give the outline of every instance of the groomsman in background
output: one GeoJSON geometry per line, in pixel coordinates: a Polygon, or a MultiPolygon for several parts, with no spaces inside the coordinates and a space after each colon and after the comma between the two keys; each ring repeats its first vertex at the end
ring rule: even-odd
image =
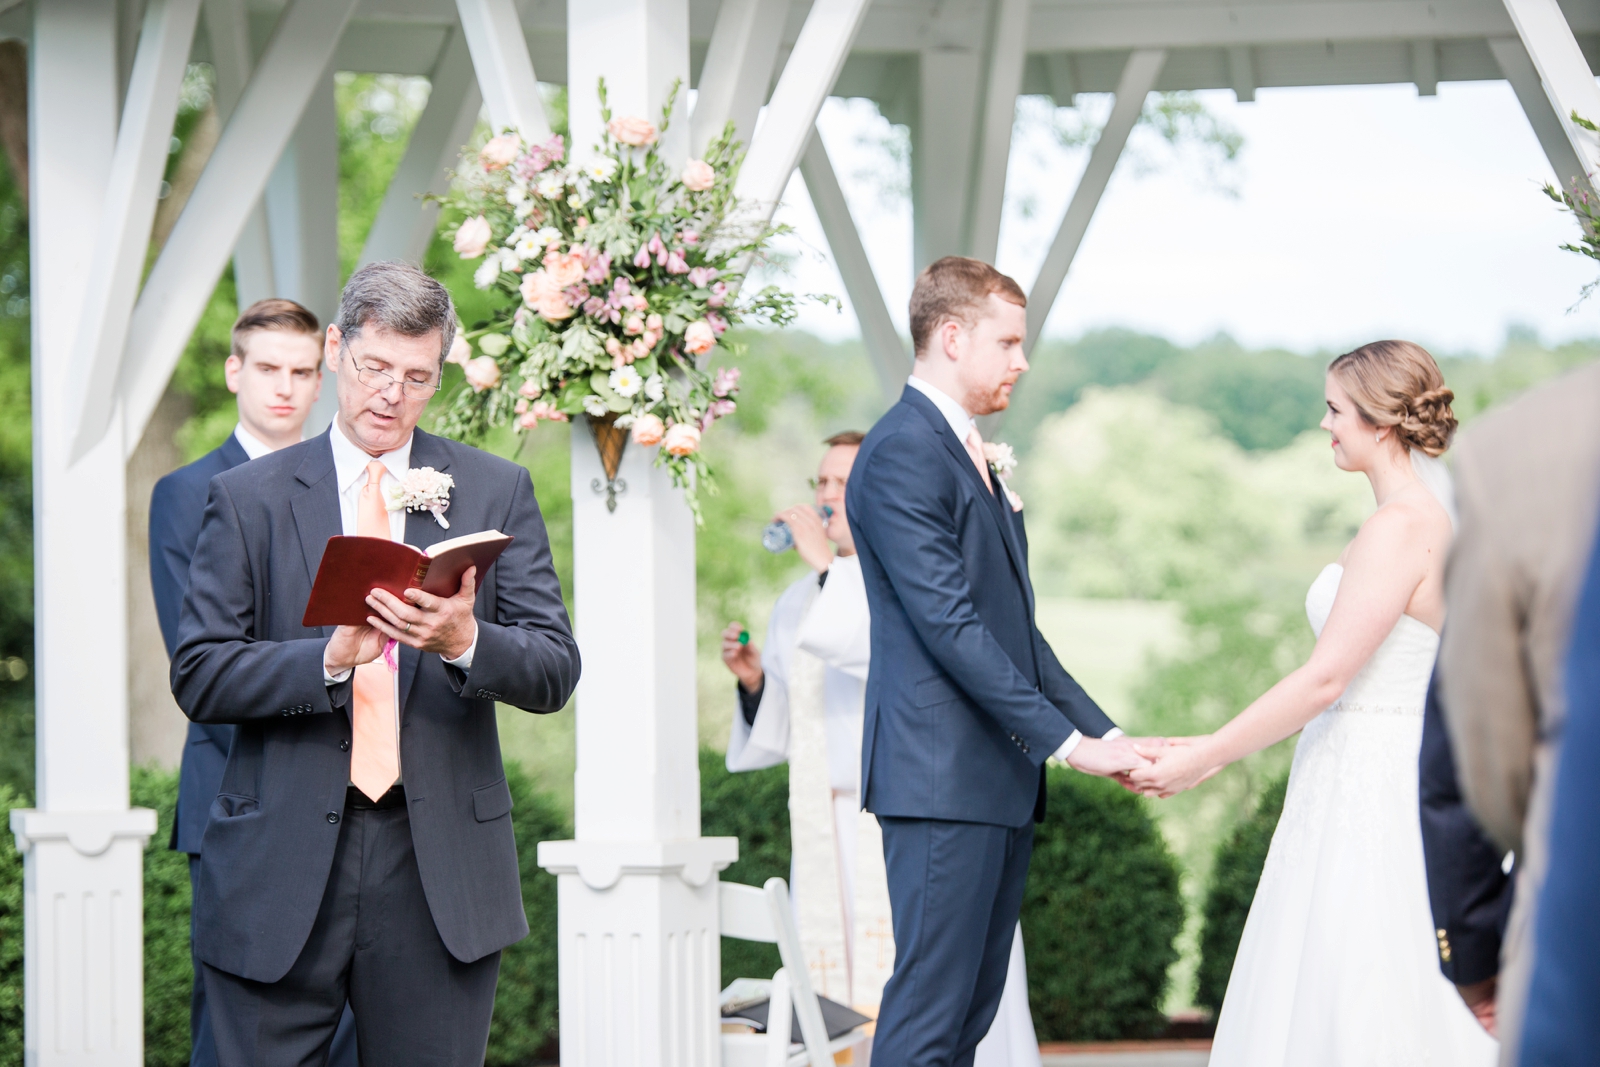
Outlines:
{"type": "MultiPolygon", "coordinates": [[[[232,327],[231,352],[225,363],[225,383],[237,399],[238,423],[225,441],[210,453],[162,478],[152,492],[149,535],[150,573],[160,628],[170,658],[176,649],[179,616],[212,476],[301,440],[303,426],[321,390],[322,337],[317,317],[304,307],[287,299],[265,299],[246,308],[232,327]]],[[[188,854],[192,889],[197,875],[203,835],[212,802],[217,794],[234,729],[233,725],[190,723],[181,762],[178,801],[170,847],[188,854]]],[[[192,1067],[214,1067],[217,1061],[197,958],[191,1002],[192,1067]]],[[[333,1067],[357,1067],[353,1019],[345,1018],[330,1061],[333,1067]]]]}
{"type": "Polygon", "coordinates": [[[1534,911],[1544,873],[1552,787],[1566,700],[1564,670],[1573,618],[1600,505],[1600,365],[1595,362],[1544,384],[1472,422],[1452,450],[1460,524],[1447,567],[1445,595],[1450,618],[1441,641],[1438,676],[1444,719],[1455,753],[1461,791],[1473,816],[1501,849],[1515,850],[1516,898],[1505,935],[1495,1011],[1504,1067],[1517,1063],[1521,1016],[1533,963],[1534,911]]]}

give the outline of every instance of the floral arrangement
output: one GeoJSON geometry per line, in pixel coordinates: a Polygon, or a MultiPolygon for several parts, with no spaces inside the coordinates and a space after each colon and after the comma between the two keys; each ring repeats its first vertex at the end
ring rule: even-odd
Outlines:
{"type": "MultiPolygon", "coordinates": [[[[679,89],[673,87],[657,125],[641,117],[612,117],[602,80],[599,89],[605,135],[582,166],[573,166],[558,135],[542,144],[526,144],[515,132],[503,132],[466,157],[444,202],[448,218],[462,219],[448,235],[461,258],[480,261],[473,283],[499,299],[494,317],[467,330],[449,358],[463,367],[465,379],[440,418],[439,432],[472,440],[509,421],[520,431],[584,413],[598,433],[626,431],[637,446],[659,448],[656,462],[667,467],[700,521],[696,489],[715,490],[699,446],[710,425],[736,410],[740,370],[708,365],[731,325],[753,321],[785,326],[794,319],[797,300],[773,285],[752,293],[742,290],[745,272],[783,227],[740,220],[733,187],[742,158],[730,124],[699,158],[671,174],[659,150],[679,89]]],[[[619,448],[606,464],[613,483],[619,448]]]]}
{"type": "MultiPolygon", "coordinates": [[[[1575,216],[1580,224],[1581,233],[1578,244],[1568,243],[1559,246],[1564,250],[1600,260],[1600,201],[1588,190],[1589,184],[1572,175],[1569,188],[1565,189],[1547,183],[1543,189],[1545,194],[1575,216]]],[[[1592,133],[1600,133],[1599,125],[1573,112],[1569,118],[1574,124],[1592,133]]],[[[1582,288],[1575,308],[1600,288],[1600,279],[1588,283],[1582,288]]]]}

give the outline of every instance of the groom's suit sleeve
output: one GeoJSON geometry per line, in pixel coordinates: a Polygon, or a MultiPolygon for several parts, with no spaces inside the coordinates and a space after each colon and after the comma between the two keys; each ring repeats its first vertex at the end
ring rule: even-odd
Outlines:
{"type": "Polygon", "coordinates": [[[529,473],[520,467],[515,469],[508,513],[499,529],[515,537],[495,565],[495,600],[489,604],[481,594],[477,605],[478,633],[470,669],[464,672],[448,663],[445,670],[453,688],[461,697],[498,700],[529,712],[555,712],[564,706],[575,688],[580,672],[580,659],[553,565],[546,528],[542,520],[529,473]]]}
{"type": "Polygon", "coordinates": [[[901,434],[873,449],[859,476],[868,506],[851,511],[852,520],[862,529],[919,638],[937,662],[978,709],[994,718],[1007,733],[1025,743],[1026,757],[1039,766],[1072,735],[1074,724],[1022,675],[975,610],[954,518],[959,493],[944,456],[912,434],[901,434]]]}
{"type": "Polygon", "coordinates": [[[1081,686],[1062,666],[1047,641],[1041,633],[1036,644],[1041,651],[1040,673],[1042,690],[1046,698],[1061,711],[1086,737],[1102,738],[1117,728],[1115,724],[1081,686]]]}
{"type": "Polygon", "coordinates": [[[197,723],[237,723],[296,715],[333,713],[333,696],[349,685],[331,690],[324,682],[323,657],[328,638],[319,636],[283,641],[258,639],[255,632],[258,575],[253,570],[243,524],[227,487],[220,479],[213,479],[190,574],[179,630],[179,645],[172,659],[170,678],[174,698],[188,717],[197,723]]]}

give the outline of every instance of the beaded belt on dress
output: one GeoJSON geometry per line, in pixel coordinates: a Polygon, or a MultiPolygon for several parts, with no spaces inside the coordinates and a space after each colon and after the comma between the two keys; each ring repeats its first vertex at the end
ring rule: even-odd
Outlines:
{"type": "Polygon", "coordinates": [[[1357,701],[1349,702],[1342,700],[1329,707],[1328,711],[1342,711],[1355,713],[1385,715],[1406,717],[1407,716],[1422,717],[1424,713],[1423,703],[1414,704],[1377,704],[1357,701]]]}

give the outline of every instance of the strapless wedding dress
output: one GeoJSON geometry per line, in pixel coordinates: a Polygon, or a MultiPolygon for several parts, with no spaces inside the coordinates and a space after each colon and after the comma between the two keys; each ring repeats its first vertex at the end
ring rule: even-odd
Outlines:
{"type": "MultiPolygon", "coordinates": [[[[1426,691],[1438,648],[1438,634],[1414,617],[1403,616],[1339,700],[1305,726],[1295,752],[1284,805],[1241,941],[1220,1015],[1210,1067],[1484,1067],[1497,1060],[1498,1046],[1480,1027],[1438,968],[1423,857],[1418,812],[1418,760],[1426,691]]],[[[1319,637],[1332,607],[1343,571],[1337,563],[1324,569],[1307,594],[1307,615],[1319,637]]]]}

